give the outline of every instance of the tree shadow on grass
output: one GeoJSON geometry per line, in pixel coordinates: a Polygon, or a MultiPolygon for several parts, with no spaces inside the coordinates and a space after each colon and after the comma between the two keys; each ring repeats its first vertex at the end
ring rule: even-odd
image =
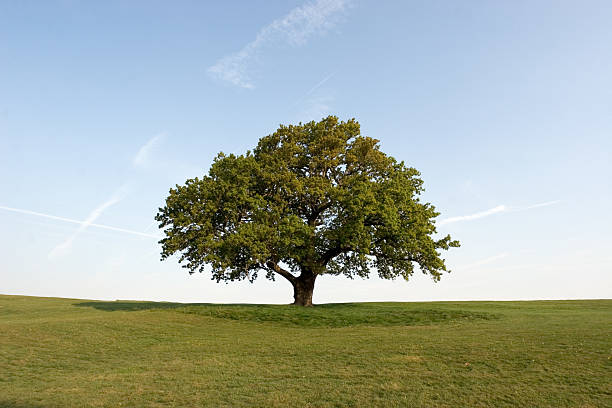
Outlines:
{"type": "MultiPolygon", "coordinates": [[[[195,306],[213,306],[216,304],[208,303],[182,303],[162,302],[140,301],[113,301],[109,302],[95,301],[86,302],[75,303],[72,305],[79,307],[91,307],[98,310],[107,311],[136,311],[160,309],[174,309],[195,306]]],[[[249,305],[240,305],[244,307],[249,305]]],[[[225,306],[233,306],[231,305],[222,305],[225,306]]]]}
{"type": "Polygon", "coordinates": [[[216,318],[264,323],[273,323],[288,326],[321,327],[342,327],[359,325],[380,326],[406,326],[477,320],[495,318],[490,314],[419,305],[397,304],[374,304],[360,303],[326,304],[308,308],[290,305],[240,304],[184,303],[133,301],[116,301],[112,302],[90,301],[73,304],[78,307],[90,307],[103,311],[126,311],[131,312],[149,310],[173,310],[177,312],[216,318]]]}
{"type": "MultiPolygon", "coordinates": [[[[98,310],[107,311],[136,311],[160,309],[175,309],[193,307],[252,308],[285,307],[289,307],[301,310],[309,310],[309,308],[303,308],[299,306],[290,305],[252,304],[241,303],[233,304],[201,303],[185,303],[163,302],[141,301],[124,301],[118,300],[116,301],[93,301],[74,303],[73,305],[79,307],[91,307],[98,310]]],[[[354,307],[358,304],[350,303],[331,303],[329,304],[315,305],[313,309],[319,309],[323,308],[328,309],[354,307]]]]}

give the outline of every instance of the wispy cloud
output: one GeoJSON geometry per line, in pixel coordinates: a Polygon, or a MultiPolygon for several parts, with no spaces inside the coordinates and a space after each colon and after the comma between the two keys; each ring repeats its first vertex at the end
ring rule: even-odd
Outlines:
{"type": "Polygon", "coordinates": [[[145,232],[146,232],[152,228],[158,225],[158,222],[154,220],[155,221],[153,221],[142,231],[145,232]]]}
{"type": "MultiPolygon", "coordinates": [[[[336,71],[326,76],[311,88],[304,94],[299,98],[292,104],[291,103],[290,108],[293,108],[301,102],[302,102],[317,90],[336,74],[336,71]]],[[[318,98],[310,98],[308,101],[311,108],[316,105],[320,105],[318,108],[314,108],[318,111],[328,111],[329,107],[324,101],[332,99],[328,97],[320,97],[318,98]]],[[[320,119],[317,116],[316,119],[320,119]]]]}
{"type": "Polygon", "coordinates": [[[165,134],[161,133],[152,137],[143,145],[140,148],[133,158],[132,163],[134,167],[145,167],[149,165],[154,148],[165,138],[165,134]]]}
{"type": "Polygon", "coordinates": [[[481,259],[466,265],[458,267],[457,269],[463,271],[475,268],[484,265],[489,264],[501,259],[506,258],[510,254],[506,252],[496,255],[481,259]]]}
{"type": "Polygon", "coordinates": [[[312,98],[308,99],[305,103],[306,107],[298,114],[300,121],[319,120],[323,117],[327,116],[331,112],[331,108],[330,104],[334,98],[330,96],[322,96],[320,97],[312,98]]]}
{"type": "MultiPolygon", "coordinates": [[[[28,210],[2,206],[0,206],[0,210],[3,210],[23,214],[36,216],[59,221],[75,224],[82,225],[86,223],[86,221],[79,220],[42,213],[28,210]]],[[[90,222],[86,225],[89,227],[93,227],[140,236],[154,238],[160,238],[159,235],[150,234],[145,232],[136,231],[127,229],[90,222]]]]}
{"type": "Polygon", "coordinates": [[[496,214],[510,212],[516,212],[539,208],[556,204],[560,202],[560,200],[555,200],[536,204],[523,207],[509,207],[505,205],[500,205],[490,209],[484,211],[469,215],[459,216],[447,218],[440,221],[437,225],[443,225],[456,222],[473,220],[490,216],[496,214]]]}
{"type": "Polygon", "coordinates": [[[312,93],[318,89],[336,74],[336,72],[333,72],[325,77],[315,85],[309,90],[300,98],[294,103],[294,105],[300,102],[305,98],[312,94],[312,93]]]}
{"type": "Polygon", "coordinates": [[[336,24],[338,15],[347,8],[351,0],[315,0],[293,9],[285,16],[274,21],[260,30],[253,41],[249,43],[239,51],[222,58],[207,70],[210,75],[242,88],[253,89],[254,85],[248,73],[249,66],[260,51],[266,47],[276,44],[287,44],[291,46],[297,46],[304,45],[311,37],[323,34],[336,24]]]}
{"type": "Polygon", "coordinates": [[[439,225],[442,225],[457,222],[463,221],[467,221],[481,218],[506,211],[507,207],[503,205],[498,206],[484,211],[469,215],[452,217],[444,219],[439,222],[439,225]]]}
{"type": "Polygon", "coordinates": [[[557,204],[561,202],[560,200],[553,200],[555,201],[550,201],[536,204],[524,207],[520,207],[513,209],[510,210],[512,211],[523,211],[531,209],[543,207],[552,205],[557,204]]]}
{"type": "MultiPolygon", "coordinates": [[[[128,194],[128,183],[124,183],[106,200],[94,208],[84,220],[78,220],[22,209],[4,206],[0,206],[0,210],[32,215],[80,225],[67,239],[66,239],[51,250],[47,256],[51,259],[56,258],[68,252],[76,238],[85,230],[89,227],[93,227],[147,237],[160,238],[158,235],[154,235],[146,232],[149,228],[143,232],[94,223],[107,209],[121,201],[128,194]]],[[[158,145],[165,136],[165,134],[158,134],[149,139],[137,152],[132,159],[132,163],[133,167],[147,167],[150,163],[153,149],[158,145]]]]}
{"type": "Polygon", "coordinates": [[[80,224],[78,229],[64,241],[51,250],[49,254],[49,258],[52,259],[64,254],[69,251],[75,239],[86,229],[93,224],[94,221],[107,209],[122,200],[126,193],[126,186],[124,185],[117,190],[110,198],[99,205],[93,210],[90,213],[86,219],[78,224],[80,224]]]}

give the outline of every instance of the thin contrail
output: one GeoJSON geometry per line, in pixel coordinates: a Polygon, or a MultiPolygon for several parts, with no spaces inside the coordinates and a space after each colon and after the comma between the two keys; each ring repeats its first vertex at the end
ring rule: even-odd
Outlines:
{"type": "Polygon", "coordinates": [[[148,230],[157,225],[158,225],[158,222],[154,220],[153,222],[146,227],[143,231],[144,232],[148,231],[148,230]]]}
{"type": "Polygon", "coordinates": [[[485,211],[469,215],[452,217],[445,219],[441,220],[438,225],[441,225],[462,221],[471,220],[486,217],[498,213],[506,211],[507,207],[503,205],[498,206],[485,211]]]}
{"type": "Polygon", "coordinates": [[[550,201],[536,204],[521,208],[514,209],[511,211],[522,211],[536,208],[548,206],[556,204],[562,201],[560,200],[553,200],[555,201],[550,201]]]}
{"type": "Polygon", "coordinates": [[[0,210],[10,211],[23,214],[32,215],[65,222],[81,225],[86,225],[90,227],[95,227],[108,230],[126,233],[141,236],[153,238],[161,238],[161,236],[146,233],[132,230],[100,224],[90,223],[86,223],[86,221],[82,221],[58,216],[36,212],[28,210],[14,208],[2,206],[0,206],[0,210]]]}
{"type": "MultiPolygon", "coordinates": [[[[115,193],[110,199],[104,202],[93,210],[83,222],[79,226],[77,230],[65,240],[52,249],[48,254],[49,258],[53,258],[70,249],[74,240],[104,212],[108,208],[121,201],[121,194],[115,193]]],[[[119,189],[118,193],[125,192],[125,185],[119,189]]]]}
{"type": "Polygon", "coordinates": [[[458,269],[462,271],[470,269],[490,263],[506,257],[510,254],[506,252],[500,254],[485,258],[457,268],[458,269]]]}
{"type": "Polygon", "coordinates": [[[337,71],[333,72],[327,76],[314,86],[307,92],[305,93],[303,97],[305,97],[309,95],[325,83],[335,75],[337,71]]]}
{"type": "Polygon", "coordinates": [[[524,207],[510,207],[503,205],[498,206],[485,211],[469,215],[452,217],[441,220],[437,225],[443,225],[447,224],[461,221],[465,221],[477,219],[489,216],[495,214],[499,213],[518,212],[553,205],[562,202],[559,200],[553,200],[555,201],[550,201],[536,204],[524,207]]]}
{"type": "Polygon", "coordinates": [[[302,101],[320,87],[324,84],[335,75],[338,71],[335,71],[328,75],[320,81],[309,90],[292,104],[291,107],[293,107],[302,101]]]}

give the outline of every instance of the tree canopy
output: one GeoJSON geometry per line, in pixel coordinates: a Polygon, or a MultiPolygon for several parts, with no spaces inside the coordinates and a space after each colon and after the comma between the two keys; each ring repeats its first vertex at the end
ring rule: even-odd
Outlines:
{"type": "Polygon", "coordinates": [[[281,275],[294,286],[294,304],[310,306],[316,277],[323,274],[368,277],[373,270],[383,279],[409,278],[417,267],[437,281],[447,269],[439,251],[460,245],[448,235],[436,239],[435,219],[439,214],[432,205],[418,200],[424,186],[419,172],[381,151],[378,140],[360,134],[360,124],[355,119],[341,121],[333,115],[320,121],[279,127],[277,131],[260,139],[254,150],[242,155],[218,153],[206,177],[190,179],[170,190],[165,206],[155,216],[166,236],[161,240],[163,260],[174,254],[180,254],[179,262],[192,273],[210,266],[215,281],[254,280],[263,272],[269,280],[281,275]]]}

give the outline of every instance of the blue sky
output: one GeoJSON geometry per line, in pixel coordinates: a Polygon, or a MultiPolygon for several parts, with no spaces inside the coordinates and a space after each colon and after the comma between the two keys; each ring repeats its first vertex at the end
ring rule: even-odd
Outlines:
{"type": "Polygon", "coordinates": [[[605,1],[468,1],[379,2],[354,0],[223,2],[62,1],[0,2],[0,293],[104,299],[149,299],[183,301],[287,303],[293,299],[290,286],[285,281],[217,284],[206,274],[190,275],[173,260],[159,262],[156,226],[151,222],[171,186],[205,173],[217,152],[243,153],[280,125],[319,119],[329,114],[360,121],[363,134],[380,139],[382,150],[420,170],[426,186],[425,198],[440,210],[439,232],[460,239],[462,247],[444,254],[453,272],[438,283],[416,273],[410,282],[323,277],[317,281],[314,302],[390,300],[609,298],[612,294],[612,260],[610,235],[612,198],[612,3],[605,1]]]}

